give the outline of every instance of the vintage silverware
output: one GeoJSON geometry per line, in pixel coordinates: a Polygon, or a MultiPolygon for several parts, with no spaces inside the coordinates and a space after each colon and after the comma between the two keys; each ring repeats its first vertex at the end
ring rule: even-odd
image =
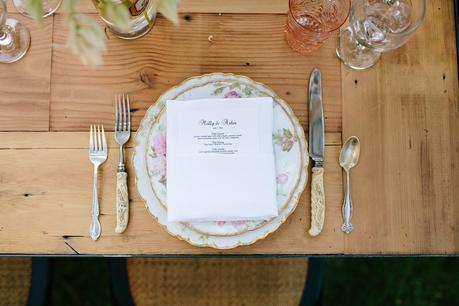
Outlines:
{"type": "Polygon", "coordinates": [[[325,141],[324,136],[324,125],[323,104],[322,95],[321,72],[317,68],[312,71],[309,84],[309,152],[313,162],[311,188],[311,226],[309,232],[310,236],[315,236],[319,235],[323,227],[325,215],[325,198],[323,180],[323,174],[324,170],[323,166],[324,158],[324,145],[325,141]]]}
{"type": "Polygon", "coordinates": [[[129,203],[127,181],[127,173],[125,167],[123,146],[126,144],[130,137],[131,128],[130,111],[130,105],[129,96],[123,94],[122,96],[118,95],[115,99],[115,140],[120,146],[120,160],[117,172],[116,202],[117,222],[115,230],[116,233],[120,233],[124,232],[127,226],[129,217],[129,203]]]}
{"type": "Polygon", "coordinates": [[[345,192],[342,209],[343,221],[341,228],[342,231],[348,234],[353,230],[353,226],[351,222],[353,210],[350,187],[350,169],[357,165],[359,159],[360,151],[360,143],[359,139],[355,136],[350,136],[344,144],[341,150],[339,160],[339,164],[344,170],[346,174],[346,185],[345,192]]]}
{"type": "Polygon", "coordinates": [[[105,162],[107,158],[108,152],[107,144],[103,126],[96,125],[90,125],[89,157],[94,166],[93,187],[92,215],[92,221],[89,230],[90,236],[93,240],[97,240],[99,238],[101,231],[101,226],[99,220],[99,211],[98,188],[98,169],[101,164],[105,162]]]}

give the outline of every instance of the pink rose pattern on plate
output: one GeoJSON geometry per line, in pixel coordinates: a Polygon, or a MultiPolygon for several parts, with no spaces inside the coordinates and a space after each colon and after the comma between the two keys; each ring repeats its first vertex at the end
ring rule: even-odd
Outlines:
{"type": "Polygon", "coordinates": [[[154,151],[157,156],[166,156],[166,148],[167,150],[166,143],[166,135],[158,134],[153,140],[154,151]]]}
{"type": "Polygon", "coordinates": [[[166,186],[167,179],[166,177],[167,169],[167,163],[166,154],[167,150],[166,135],[164,134],[157,134],[153,139],[152,151],[151,156],[154,159],[152,173],[153,176],[159,176],[159,182],[166,186]]]}
{"type": "Polygon", "coordinates": [[[275,144],[281,146],[283,152],[284,151],[289,152],[292,148],[294,144],[298,141],[297,137],[288,129],[286,128],[282,128],[284,129],[279,129],[277,132],[273,133],[273,140],[275,144]]]}
{"type": "MultiPolygon", "coordinates": [[[[258,92],[255,95],[255,89],[245,84],[237,82],[230,83],[214,83],[215,90],[211,94],[215,96],[223,96],[223,98],[236,98],[260,96],[270,96],[262,92],[258,92]]],[[[159,134],[153,140],[153,152],[152,156],[155,160],[153,171],[153,175],[157,175],[160,176],[160,182],[165,185],[167,180],[166,175],[166,147],[166,136],[159,134]]],[[[275,144],[281,146],[283,151],[290,151],[297,139],[290,130],[284,128],[273,134],[273,140],[275,144]]],[[[223,226],[228,223],[236,227],[243,227],[248,221],[214,221],[219,226],[223,226]]],[[[279,175],[275,178],[278,185],[284,185],[288,180],[288,174],[284,173],[279,175]]]]}
{"type": "Polygon", "coordinates": [[[256,97],[265,96],[269,96],[262,92],[256,92],[256,89],[246,84],[238,82],[222,83],[218,82],[213,85],[215,89],[212,93],[213,96],[217,96],[225,98],[232,98],[251,97],[258,96],[256,97]]]}
{"type": "Polygon", "coordinates": [[[224,95],[225,100],[227,98],[241,98],[241,95],[235,91],[233,90],[231,91],[230,91],[224,95]]]}
{"type": "Polygon", "coordinates": [[[282,173],[278,175],[277,174],[276,180],[277,184],[283,185],[283,184],[287,183],[288,179],[288,174],[286,173],[282,173]]]}

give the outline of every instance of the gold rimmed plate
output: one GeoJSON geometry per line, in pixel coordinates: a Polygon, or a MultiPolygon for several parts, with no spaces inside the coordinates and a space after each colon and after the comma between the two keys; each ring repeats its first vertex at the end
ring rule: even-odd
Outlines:
{"type": "MultiPolygon", "coordinates": [[[[294,191],[298,185],[301,172],[302,158],[294,123],[280,102],[274,96],[273,145],[276,164],[277,198],[279,212],[286,208],[294,191]]],[[[153,191],[159,202],[167,209],[166,146],[166,125],[165,107],[163,107],[156,118],[149,133],[148,138],[146,159],[147,169],[153,191]]],[[[207,83],[186,89],[174,98],[174,100],[187,100],[205,97],[226,98],[237,98],[270,96],[269,92],[259,90],[249,82],[220,80],[207,83]]],[[[224,236],[237,235],[263,226],[267,221],[257,220],[239,221],[190,222],[185,224],[202,234],[224,236]]]]}
{"type": "Polygon", "coordinates": [[[243,244],[249,244],[265,236],[276,229],[294,209],[307,180],[307,174],[306,170],[308,162],[307,147],[302,128],[289,106],[269,88],[246,77],[229,74],[216,73],[189,79],[165,92],[147,112],[136,135],[136,142],[133,160],[136,173],[136,183],[140,193],[146,202],[148,210],[172,234],[195,245],[222,248],[228,248],[243,244]],[[273,140],[276,164],[277,182],[277,196],[279,212],[279,216],[268,221],[238,221],[226,222],[222,221],[208,222],[179,223],[167,222],[167,207],[166,194],[167,190],[166,163],[166,130],[165,101],[170,100],[184,100],[210,98],[260,97],[261,96],[272,96],[274,101],[274,119],[273,140]]]}

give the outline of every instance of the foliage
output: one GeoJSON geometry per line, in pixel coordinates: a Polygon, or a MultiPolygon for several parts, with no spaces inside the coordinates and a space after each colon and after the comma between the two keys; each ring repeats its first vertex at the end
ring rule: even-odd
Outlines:
{"type": "Polygon", "coordinates": [[[102,61],[102,56],[106,49],[105,40],[105,35],[103,30],[95,20],[86,15],[82,14],[76,13],[74,7],[78,0],[64,0],[64,6],[66,13],[65,17],[68,28],[68,35],[67,46],[75,55],[79,55],[84,65],[99,65],[102,61]]]}
{"type": "Polygon", "coordinates": [[[324,305],[359,306],[430,306],[459,305],[459,277],[459,262],[458,258],[440,258],[345,258],[327,259],[326,264],[324,305]]]}
{"type": "MultiPolygon", "coordinates": [[[[86,15],[76,12],[75,7],[79,0],[63,0],[63,4],[66,23],[68,27],[68,38],[67,45],[72,52],[80,57],[81,61],[86,65],[98,65],[102,63],[103,55],[106,49],[106,37],[104,31],[97,21],[86,15]]],[[[130,16],[129,9],[132,0],[124,0],[120,1],[112,0],[98,0],[98,8],[101,15],[112,22],[119,28],[123,29],[127,28],[130,16]]],[[[177,8],[179,0],[151,0],[156,8],[156,11],[160,13],[175,24],[178,24],[178,15],[177,8]]],[[[37,22],[41,23],[43,14],[43,0],[25,0],[27,13],[34,18],[37,22]]]]}
{"type": "Polygon", "coordinates": [[[40,0],[25,0],[25,7],[28,14],[34,19],[41,23],[42,18],[43,14],[43,2],[40,0]]]}

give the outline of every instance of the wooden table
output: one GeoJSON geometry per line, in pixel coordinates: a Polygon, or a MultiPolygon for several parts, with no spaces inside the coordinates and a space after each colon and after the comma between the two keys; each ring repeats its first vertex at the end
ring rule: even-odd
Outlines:
{"type": "MultiPolygon", "coordinates": [[[[453,4],[451,0],[429,0],[426,21],[406,46],[384,55],[376,67],[363,72],[353,71],[343,66],[334,56],[334,41],[330,40],[319,50],[308,56],[301,56],[290,50],[282,38],[288,0],[249,1],[182,0],[181,25],[177,28],[160,16],[151,34],[134,41],[122,41],[108,33],[108,49],[103,66],[93,69],[84,66],[65,48],[66,32],[62,13],[46,19],[40,29],[21,15],[13,15],[31,28],[32,46],[26,57],[18,63],[0,66],[0,254],[118,254],[129,255],[188,254],[271,254],[294,255],[321,254],[459,254],[459,104],[453,4]],[[326,220],[323,233],[316,238],[309,237],[310,191],[306,189],[295,212],[280,229],[267,238],[252,245],[224,251],[193,247],[170,236],[150,216],[136,190],[134,181],[130,179],[131,217],[127,231],[121,235],[114,233],[115,221],[114,191],[117,157],[112,132],[109,136],[111,150],[108,162],[103,166],[101,193],[101,220],[103,231],[100,241],[94,242],[88,237],[91,198],[92,168],[87,156],[88,126],[92,123],[103,123],[107,128],[113,125],[113,98],[115,93],[126,92],[133,98],[133,126],[137,127],[146,110],[164,90],[188,77],[213,72],[229,72],[246,75],[271,87],[292,106],[304,127],[308,128],[307,85],[310,72],[315,65],[323,71],[326,136],[325,186],[327,199],[326,220]],[[349,135],[357,135],[363,141],[360,164],[353,172],[354,232],[347,236],[340,231],[343,176],[338,164],[340,145],[349,135]]],[[[91,2],[82,0],[79,11],[95,13],[91,2]]]]}

